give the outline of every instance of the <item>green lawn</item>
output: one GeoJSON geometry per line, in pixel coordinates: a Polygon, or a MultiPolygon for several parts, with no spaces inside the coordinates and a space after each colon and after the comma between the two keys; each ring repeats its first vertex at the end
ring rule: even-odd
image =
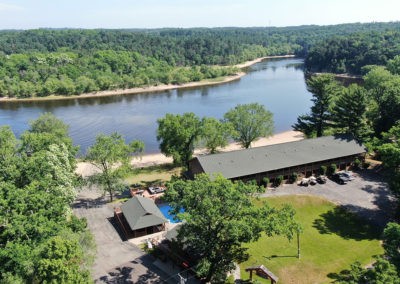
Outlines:
{"type": "Polygon", "coordinates": [[[164,164],[166,165],[161,165],[141,168],[133,169],[130,174],[125,180],[127,183],[132,184],[139,183],[145,185],[153,185],[163,183],[170,180],[173,175],[181,176],[180,175],[182,168],[178,167],[174,167],[173,165],[169,164],[164,164]]]}
{"type": "MultiPolygon", "coordinates": [[[[357,260],[366,265],[373,262],[372,255],[384,253],[379,241],[379,232],[358,217],[323,198],[311,196],[289,196],[269,198],[266,199],[269,204],[278,207],[282,204],[287,203],[291,204],[297,211],[296,218],[303,226],[304,230],[300,237],[301,259],[297,259],[297,243],[296,238],[290,242],[284,237],[270,237],[262,236],[258,242],[247,245],[250,259],[240,265],[242,279],[249,279],[249,273],[245,271],[245,267],[262,264],[279,277],[279,283],[322,283],[334,280],[327,276],[331,273],[337,273],[344,269],[348,269],[350,264],[357,260]]],[[[256,276],[256,279],[264,283],[270,283],[265,280],[256,276]]]]}

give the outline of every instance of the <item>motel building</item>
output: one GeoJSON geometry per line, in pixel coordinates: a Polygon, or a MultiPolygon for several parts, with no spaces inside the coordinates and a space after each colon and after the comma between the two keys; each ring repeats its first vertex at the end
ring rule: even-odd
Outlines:
{"type": "Polygon", "coordinates": [[[197,174],[204,173],[210,174],[215,173],[221,173],[224,177],[233,181],[238,180],[247,181],[256,180],[258,184],[262,184],[264,178],[268,178],[272,181],[281,175],[288,180],[293,173],[297,173],[300,178],[321,174],[321,166],[326,166],[328,169],[331,164],[336,164],[339,170],[346,170],[352,165],[355,159],[364,160],[367,151],[365,146],[358,142],[350,135],[344,134],[303,140],[267,146],[214,154],[196,157],[189,161],[189,175],[192,177],[197,174]]]}

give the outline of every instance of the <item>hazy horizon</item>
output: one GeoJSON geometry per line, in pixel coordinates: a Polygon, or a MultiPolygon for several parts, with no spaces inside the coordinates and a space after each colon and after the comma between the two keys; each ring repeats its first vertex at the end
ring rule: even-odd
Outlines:
{"type": "Polygon", "coordinates": [[[20,30],[44,28],[65,29],[133,29],[186,28],[193,28],[202,27],[206,28],[221,27],[284,27],[316,25],[333,25],[349,23],[395,22],[400,20],[400,0],[383,0],[379,1],[371,0],[338,0],[334,2],[323,2],[315,0],[283,0],[279,2],[260,0],[249,0],[245,2],[240,0],[221,0],[217,1],[205,0],[201,2],[188,0],[150,0],[146,1],[130,0],[116,0],[112,2],[104,0],[94,0],[81,1],[73,0],[62,2],[46,0],[31,1],[25,0],[0,0],[0,30],[20,30]]]}

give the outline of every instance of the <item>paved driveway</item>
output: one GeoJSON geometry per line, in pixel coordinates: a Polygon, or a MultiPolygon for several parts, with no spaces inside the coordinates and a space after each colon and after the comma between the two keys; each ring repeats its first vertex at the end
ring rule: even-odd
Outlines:
{"type": "Polygon", "coordinates": [[[394,198],[389,190],[386,182],[377,174],[370,170],[363,170],[356,173],[357,177],[352,181],[344,185],[340,185],[330,180],[325,184],[319,184],[312,186],[305,187],[296,185],[287,185],[268,191],[260,196],[265,197],[278,196],[296,194],[307,194],[321,196],[343,206],[381,228],[384,228],[387,223],[394,217],[396,203],[394,198]]]}
{"type": "Polygon", "coordinates": [[[85,190],[80,193],[73,206],[74,214],[79,217],[85,217],[88,222],[88,226],[94,235],[97,246],[97,257],[94,264],[93,275],[95,279],[97,279],[108,274],[110,270],[123,264],[143,256],[145,254],[138,247],[128,242],[124,243],[116,229],[118,229],[112,221],[114,205],[107,204],[100,194],[94,191],[85,190]]]}

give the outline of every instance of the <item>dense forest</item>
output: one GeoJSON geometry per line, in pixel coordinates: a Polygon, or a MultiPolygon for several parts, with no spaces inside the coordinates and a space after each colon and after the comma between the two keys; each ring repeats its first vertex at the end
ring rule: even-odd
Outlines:
{"type": "MultiPolygon", "coordinates": [[[[321,41],[356,33],[353,37],[359,37],[367,41],[372,37],[364,34],[374,31],[376,44],[370,47],[375,50],[382,37],[388,38],[383,46],[386,58],[382,61],[379,56],[371,57],[367,64],[384,64],[387,57],[398,53],[395,48],[398,42],[398,34],[394,31],[400,31],[400,23],[392,23],[347,24],[331,26],[308,26],[277,28],[220,28],[129,30],[52,30],[45,29],[22,31],[0,31],[0,97],[18,97],[47,96],[51,94],[64,95],[71,95],[103,90],[149,86],[164,84],[179,84],[231,75],[237,73],[237,69],[230,67],[216,67],[211,65],[232,65],[264,56],[291,54],[305,56],[312,47],[311,54],[316,54],[321,41]],[[386,31],[384,35],[378,34],[386,31]]],[[[335,67],[332,71],[337,72],[341,68],[335,67]]],[[[366,65],[359,61],[357,66],[366,65]]],[[[331,66],[337,66],[330,61],[331,66]]]]}
{"type": "Polygon", "coordinates": [[[363,74],[362,67],[369,65],[384,65],[395,56],[400,54],[400,32],[390,31],[382,33],[375,32],[365,33],[357,33],[345,36],[337,36],[317,43],[308,53],[305,61],[306,69],[310,71],[338,73],[363,74]]]}

